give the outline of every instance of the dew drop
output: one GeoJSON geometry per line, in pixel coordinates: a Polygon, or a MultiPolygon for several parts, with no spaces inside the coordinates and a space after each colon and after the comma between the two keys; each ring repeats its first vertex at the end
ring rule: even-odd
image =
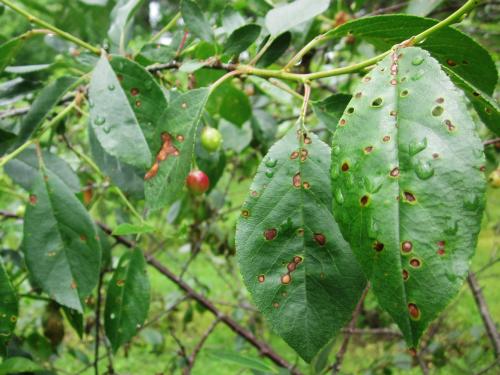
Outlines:
{"type": "Polygon", "coordinates": [[[107,125],[106,123],[106,125],[104,125],[103,129],[104,133],[108,134],[110,132],[111,128],[108,123],[107,125]]]}
{"type": "Polygon", "coordinates": [[[422,69],[418,70],[412,77],[411,75],[411,80],[414,81],[416,81],[420,79],[425,73],[426,72],[422,69]]]}
{"type": "Polygon", "coordinates": [[[93,100],[91,99],[89,99],[88,104],[89,102],[89,107],[92,108],[96,107],[95,106],[95,104],[93,100]]]}
{"type": "Polygon", "coordinates": [[[372,107],[377,107],[377,108],[382,106],[383,100],[381,97],[377,97],[379,98],[374,99],[371,104],[372,107]]]}
{"type": "Polygon", "coordinates": [[[341,205],[344,203],[344,198],[342,192],[339,188],[337,188],[334,195],[336,202],[341,205]]]}
{"type": "Polygon", "coordinates": [[[418,178],[422,180],[426,180],[433,176],[434,174],[434,169],[430,164],[430,163],[424,161],[420,161],[416,166],[415,168],[415,172],[418,178]]]}
{"type": "Polygon", "coordinates": [[[100,116],[97,116],[94,120],[94,124],[98,126],[99,126],[103,125],[106,121],[104,117],[100,116]]]}
{"type": "Polygon", "coordinates": [[[274,176],[274,172],[272,170],[268,169],[265,173],[266,177],[271,178],[274,176]]]}
{"type": "Polygon", "coordinates": [[[424,57],[420,56],[416,56],[412,61],[412,65],[416,65],[415,66],[421,65],[424,60],[424,57]]]}
{"type": "Polygon", "coordinates": [[[432,112],[431,112],[434,117],[438,117],[442,115],[444,112],[444,108],[441,106],[435,106],[432,110],[432,112]]]}
{"type": "Polygon", "coordinates": [[[277,162],[277,160],[275,159],[268,159],[265,163],[265,165],[269,168],[274,168],[276,166],[277,162]]]}
{"type": "Polygon", "coordinates": [[[418,140],[412,141],[409,145],[409,152],[410,156],[413,156],[424,150],[427,146],[428,143],[427,138],[424,138],[420,141],[416,141],[418,140]]]}
{"type": "Polygon", "coordinates": [[[114,91],[115,89],[115,85],[111,83],[111,84],[108,85],[108,90],[110,91],[114,91]]]}

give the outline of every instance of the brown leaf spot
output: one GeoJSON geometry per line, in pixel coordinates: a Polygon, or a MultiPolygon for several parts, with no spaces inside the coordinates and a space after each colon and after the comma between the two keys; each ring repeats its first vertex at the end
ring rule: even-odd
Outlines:
{"type": "Polygon", "coordinates": [[[390,81],[391,85],[396,85],[397,84],[397,80],[395,79],[393,79],[390,81]]]}
{"type": "Polygon", "coordinates": [[[452,67],[456,66],[457,64],[454,60],[450,59],[448,59],[447,62],[448,65],[452,67]]]}
{"type": "Polygon", "coordinates": [[[307,190],[310,189],[311,186],[310,183],[308,183],[307,181],[303,183],[303,188],[307,190]]]}
{"type": "Polygon", "coordinates": [[[273,307],[276,308],[278,308],[280,306],[279,303],[275,302],[274,304],[273,302],[273,307]]]}
{"type": "Polygon", "coordinates": [[[241,216],[245,218],[249,217],[250,214],[248,210],[242,210],[241,212],[241,216]]]}
{"type": "Polygon", "coordinates": [[[443,102],[444,104],[444,98],[440,97],[436,99],[436,103],[442,104],[443,102]]]}
{"type": "Polygon", "coordinates": [[[411,203],[415,202],[416,201],[416,197],[410,192],[405,191],[404,193],[403,193],[406,200],[407,201],[411,203]]]}
{"type": "Polygon", "coordinates": [[[403,269],[402,272],[402,276],[404,281],[408,280],[409,276],[409,274],[407,270],[403,269]]]}
{"type": "Polygon", "coordinates": [[[344,162],[341,167],[341,169],[343,172],[347,172],[349,169],[349,164],[346,162],[344,162]]]}
{"type": "Polygon", "coordinates": [[[355,98],[361,98],[362,94],[362,92],[358,92],[355,94],[355,98]]]}
{"type": "Polygon", "coordinates": [[[384,244],[378,241],[375,241],[373,244],[373,249],[377,251],[378,252],[382,251],[384,248],[384,244]]]}
{"type": "Polygon", "coordinates": [[[130,92],[132,96],[137,96],[139,93],[139,89],[137,88],[132,88],[130,92]]]}
{"type": "Polygon", "coordinates": [[[297,235],[299,236],[303,236],[304,234],[304,229],[302,228],[298,228],[297,231],[297,235]]]}
{"type": "Polygon", "coordinates": [[[118,279],[120,280],[117,280],[116,284],[119,288],[120,287],[124,286],[125,282],[126,281],[122,279],[118,279]]]}
{"type": "Polygon", "coordinates": [[[17,321],[17,317],[14,315],[13,315],[10,317],[10,321],[13,323],[15,323],[17,321]]]}
{"type": "Polygon", "coordinates": [[[277,235],[277,230],[274,228],[270,228],[272,229],[267,229],[264,231],[264,235],[265,239],[269,241],[274,239],[277,235]]]}
{"type": "Polygon", "coordinates": [[[412,303],[409,303],[408,305],[408,309],[410,316],[414,319],[418,319],[420,316],[420,312],[416,304],[412,303]]]}
{"type": "Polygon", "coordinates": [[[339,123],[339,126],[345,126],[346,122],[346,120],[345,119],[341,119],[339,123]]]}
{"type": "Polygon", "coordinates": [[[320,233],[315,233],[314,235],[314,239],[320,246],[324,246],[326,242],[326,238],[324,234],[320,233]]]}
{"type": "Polygon", "coordinates": [[[432,155],[433,159],[435,159],[439,158],[439,154],[437,153],[433,153],[432,155]]]}
{"type": "Polygon", "coordinates": [[[415,268],[419,268],[421,265],[421,264],[420,260],[416,258],[412,258],[410,261],[410,265],[415,268]]]}
{"type": "Polygon", "coordinates": [[[35,205],[37,202],[37,196],[33,194],[30,194],[29,197],[29,201],[31,205],[35,205]]]}
{"type": "Polygon", "coordinates": [[[437,252],[437,254],[441,256],[445,255],[445,249],[438,249],[437,252]]]}
{"type": "Polygon", "coordinates": [[[83,234],[82,233],[79,237],[81,241],[85,242],[86,240],[87,242],[87,237],[83,234]]]}
{"type": "Polygon", "coordinates": [[[298,172],[293,176],[292,183],[294,187],[299,188],[301,187],[301,177],[300,172],[298,172]]]}
{"type": "Polygon", "coordinates": [[[167,159],[170,155],[174,156],[178,156],[179,152],[177,148],[173,145],[173,140],[171,135],[166,132],[161,133],[162,145],[156,157],[155,163],[153,165],[150,169],[146,174],[144,178],[146,180],[150,179],[155,176],[158,172],[159,168],[159,163],[167,159]]]}
{"type": "Polygon", "coordinates": [[[411,241],[404,241],[401,246],[401,250],[406,253],[408,253],[412,251],[413,246],[411,241]]]}
{"type": "Polygon", "coordinates": [[[371,77],[370,76],[366,76],[361,80],[366,83],[370,81],[371,79],[371,77]]]}
{"type": "Polygon", "coordinates": [[[367,154],[371,153],[373,150],[373,146],[368,146],[364,148],[364,153],[367,154]]]}
{"type": "Polygon", "coordinates": [[[455,125],[450,121],[452,120],[447,119],[446,121],[445,119],[445,124],[450,132],[455,130],[456,129],[455,125]]]}
{"type": "Polygon", "coordinates": [[[308,155],[308,151],[306,149],[302,149],[300,153],[301,155],[300,161],[301,160],[303,162],[307,159],[308,155]]]}
{"type": "Polygon", "coordinates": [[[386,143],[390,141],[391,137],[389,135],[385,135],[387,136],[384,136],[382,140],[386,143]]]}
{"type": "Polygon", "coordinates": [[[297,264],[293,262],[289,262],[291,263],[288,263],[287,268],[289,272],[293,272],[296,269],[297,265],[297,264]]]}
{"type": "Polygon", "coordinates": [[[293,151],[290,156],[291,161],[292,160],[296,159],[299,155],[299,152],[297,151],[293,151]]]}
{"type": "Polygon", "coordinates": [[[265,275],[262,274],[258,276],[258,281],[259,283],[263,283],[265,280],[265,275]]]}
{"type": "Polygon", "coordinates": [[[396,117],[397,116],[397,112],[394,110],[392,111],[390,111],[390,116],[396,117]]]}
{"type": "Polygon", "coordinates": [[[291,275],[287,273],[287,274],[281,276],[281,283],[286,285],[290,284],[290,283],[292,280],[291,275]]]}
{"type": "Polygon", "coordinates": [[[390,176],[394,177],[398,177],[400,173],[400,171],[398,167],[393,168],[390,172],[390,176]]]}
{"type": "Polygon", "coordinates": [[[362,207],[364,207],[368,204],[369,200],[369,196],[365,195],[363,195],[360,199],[360,203],[362,207]]]}
{"type": "Polygon", "coordinates": [[[180,134],[176,136],[177,141],[181,142],[185,141],[183,140],[185,139],[183,135],[180,134]]]}
{"type": "Polygon", "coordinates": [[[294,256],[293,261],[294,263],[298,264],[302,262],[303,260],[304,259],[300,256],[294,256]]]}
{"type": "Polygon", "coordinates": [[[138,99],[135,103],[136,107],[138,107],[138,108],[142,106],[142,102],[139,100],[138,99]]]}

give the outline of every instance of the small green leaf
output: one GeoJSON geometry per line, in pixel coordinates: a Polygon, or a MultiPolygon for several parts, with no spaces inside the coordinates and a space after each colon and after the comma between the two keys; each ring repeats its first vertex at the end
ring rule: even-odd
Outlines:
{"type": "MultiPolygon", "coordinates": [[[[195,136],[210,90],[205,88],[189,91],[173,99],[158,125],[156,137],[161,139],[162,135],[169,141],[165,143],[170,151],[166,156],[165,160],[158,161],[158,173],[146,180],[145,187],[146,205],[151,209],[157,209],[161,208],[177,199],[184,186],[186,178],[189,172],[194,150],[195,136]]],[[[159,147],[155,154],[161,152],[159,147]]]]}
{"type": "MultiPolygon", "coordinates": [[[[419,46],[427,50],[444,66],[449,67],[452,71],[463,79],[489,95],[493,93],[498,77],[497,69],[489,53],[480,45],[467,35],[452,27],[445,27],[428,36],[419,46]]],[[[348,22],[330,31],[327,35],[332,38],[336,38],[350,34],[356,38],[364,39],[382,50],[386,50],[435,25],[438,21],[430,19],[407,15],[384,15],[362,18],[348,22]]]]}
{"type": "Polygon", "coordinates": [[[113,230],[113,235],[125,235],[143,233],[148,233],[152,232],[156,229],[155,228],[147,224],[137,225],[129,223],[123,223],[119,225],[113,230]]]}
{"type": "Polygon", "coordinates": [[[1,74],[9,64],[13,57],[15,56],[25,43],[25,39],[22,37],[16,37],[0,45],[0,72],[1,74]]]}
{"type": "Polygon", "coordinates": [[[123,254],[108,286],[105,310],[105,328],[106,334],[111,343],[112,348],[115,353],[120,346],[131,339],[136,333],[147,317],[150,300],[150,286],[146,271],[146,265],[144,257],[140,250],[136,249],[123,254]]]}
{"type": "Polygon", "coordinates": [[[333,140],[331,173],[334,187],[334,212],[344,236],[350,243],[381,305],[394,319],[402,331],[408,345],[416,349],[422,333],[458,292],[467,274],[470,259],[474,252],[482,215],[485,184],[483,147],[469,115],[461,93],[457,91],[436,60],[423,49],[411,47],[396,50],[375,66],[354,91],[353,97],[340,121],[333,140]]]}
{"type": "MultiPolygon", "coordinates": [[[[291,42],[291,32],[285,32],[277,37],[271,44],[271,46],[264,53],[257,63],[257,67],[266,67],[270,65],[280,58],[286,51],[289,47],[291,42]]],[[[267,41],[269,37],[263,41],[261,48],[267,41]]]]}
{"type": "Polygon", "coordinates": [[[210,42],[214,41],[214,37],[213,32],[210,25],[199,7],[195,1],[189,0],[182,0],[181,7],[181,11],[182,17],[187,27],[192,34],[201,39],[210,42]]]}
{"type": "Polygon", "coordinates": [[[123,50],[125,48],[126,36],[129,27],[134,15],[141,5],[144,0],[118,0],[110,15],[111,20],[111,24],[108,31],[108,36],[112,44],[115,48],[119,48],[123,50]]]}
{"type": "Polygon", "coordinates": [[[15,147],[22,144],[31,137],[31,136],[40,126],[51,112],[56,104],[60,101],[63,96],[73,85],[77,80],[73,77],[61,77],[41,90],[38,94],[29,111],[23,119],[21,125],[21,129],[17,138],[15,147]]]}
{"type": "Polygon", "coordinates": [[[229,363],[235,364],[245,369],[249,369],[258,371],[262,371],[266,373],[270,372],[274,374],[278,373],[277,369],[270,366],[265,362],[259,359],[244,355],[237,352],[222,350],[207,350],[207,355],[219,361],[229,363]]]}
{"type": "MultiPolygon", "coordinates": [[[[101,145],[107,153],[128,164],[145,169],[151,164],[152,156],[146,138],[146,133],[151,134],[154,124],[140,123],[118,78],[109,63],[107,56],[103,55],[100,59],[93,72],[89,90],[90,110],[90,120],[92,128],[101,145]]],[[[136,88],[130,95],[136,97],[136,100],[141,100],[140,90],[136,88]]]]}
{"type": "Polygon", "coordinates": [[[231,55],[238,55],[252,45],[259,36],[261,31],[261,26],[254,24],[247,24],[233,31],[226,42],[224,46],[224,50],[226,54],[231,55]]]}
{"type": "Polygon", "coordinates": [[[331,212],[331,186],[329,177],[330,149],[316,135],[307,132],[307,138],[294,127],[271,148],[259,167],[237,224],[236,241],[237,255],[244,281],[251,294],[256,305],[270,321],[273,328],[305,361],[310,362],[317,353],[339,330],[349,320],[366,282],[348,244],[343,238],[331,212]]]}
{"type": "Polygon", "coordinates": [[[6,346],[11,337],[12,333],[14,330],[18,317],[18,303],[15,291],[8,277],[1,260],[0,261],[0,356],[4,354],[6,346]]]}
{"type": "Polygon", "coordinates": [[[224,140],[222,146],[224,150],[229,150],[231,149],[239,153],[247,147],[250,143],[252,139],[252,131],[251,127],[250,122],[246,122],[242,127],[238,127],[234,124],[228,121],[221,120],[219,124],[219,130],[221,133],[224,140]]]}
{"type": "Polygon", "coordinates": [[[4,360],[0,365],[0,375],[5,375],[23,373],[40,371],[44,369],[29,359],[24,357],[12,357],[4,360]]]}
{"type": "Polygon", "coordinates": [[[49,296],[60,304],[82,312],[83,308],[83,301],[91,292],[97,283],[99,271],[101,252],[94,225],[86,210],[80,202],[62,181],[48,170],[42,169],[33,184],[32,192],[26,209],[22,249],[24,253],[27,267],[34,280],[49,296]]]}
{"type": "MultiPolygon", "coordinates": [[[[13,181],[29,191],[32,189],[35,180],[39,174],[39,166],[37,154],[34,148],[29,148],[24,151],[16,158],[12,160],[5,165],[5,171],[13,181]]],[[[47,151],[43,150],[42,154],[45,166],[52,173],[61,179],[68,188],[70,190],[75,193],[79,192],[81,188],[79,178],[66,161],[47,151]]]]}
{"type": "Polygon", "coordinates": [[[297,0],[287,4],[271,9],[266,15],[265,20],[265,24],[271,35],[276,36],[285,32],[300,24],[316,17],[328,9],[331,0],[317,0],[313,1],[307,0],[297,0]]]}
{"type": "Polygon", "coordinates": [[[347,105],[351,98],[351,95],[343,94],[334,94],[320,101],[312,102],[312,107],[314,112],[321,122],[332,132],[334,132],[341,117],[347,105]]]}

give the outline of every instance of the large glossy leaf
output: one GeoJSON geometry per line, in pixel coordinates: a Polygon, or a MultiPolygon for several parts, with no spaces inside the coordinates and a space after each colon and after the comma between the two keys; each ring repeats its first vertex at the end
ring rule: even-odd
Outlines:
{"type": "Polygon", "coordinates": [[[195,136],[209,93],[209,89],[203,88],[187,92],[172,100],[157,127],[156,137],[164,140],[164,146],[158,148],[155,152],[157,159],[148,173],[156,170],[145,182],[146,205],[151,209],[159,209],[172,202],[176,199],[183,188],[185,179],[189,172],[194,150],[195,136]],[[162,155],[166,158],[160,161],[162,155]]]}
{"type": "MultiPolygon", "coordinates": [[[[266,67],[270,65],[277,60],[283,55],[290,45],[291,41],[291,32],[285,32],[277,37],[271,44],[267,51],[266,50],[258,62],[256,66],[262,67],[266,67]]],[[[267,38],[263,43],[262,46],[267,42],[267,38]]]]}
{"type": "Polygon", "coordinates": [[[0,355],[4,354],[6,345],[10,338],[17,322],[18,314],[18,303],[16,295],[5,270],[2,262],[0,260],[0,355]]]}
{"type": "Polygon", "coordinates": [[[83,300],[89,295],[96,284],[98,279],[101,251],[94,224],[83,206],[80,202],[62,181],[48,170],[42,169],[34,182],[26,210],[24,226],[24,234],[22,247],[28,269],[34,280],[50,297],[62,305],[69,307],[79,312],[83,310],[83,300]]]}
{"type": "MultiPolygon", "coordinates": [[[[498,74],[494,63],[488,52],[471,38],[453,27],[445,27],[428,36],[419,46],[429,51],[442,65],[447,66],[456,74],[487,94],[491,95],[498,79],[498,74]]],[[[431,19],[407,15],[385,15],[381,16],[363,18],[348,22],[334,29],[328,33],[329,37],[335,38],[351,33],[354,37],[364,39],[381,49],[385,50],[435,25],[438,21],[431,19]]]]}
{"type": "Polygon", "coordinates": [[[266,15],[265,20],[265,24],[271,35],[276,36],[302,23],[311,19],[327,10],[331,0],[317,0],[313,1],[307,0],[297,0],[287,4],[271,9],[266,15]]]}
{"type": "Polygon", "coordinates": [[[256,305],[270,321],[275,331],[308,362],[339,330],[350,317],[365,284],[365,280],[348,244],[343,238],[331,212],[331,186],[329,176],[330,150],[318,137],[311,133],[305,138],[293,129],[270,149],[260,166],[251,187],[250,195],[245,203],[237,226],[236,241],[238,259],[245,284],[252,294],[256,305]]]}
{"type": "Polygon", "coordinates": [[[136,333],[138,329],[144,322],[148,315],[150,296],[150,286],[146,271],[146,264],[141,250],[135,249],[123,255],[108,285],[105,309],[105,330],[114,352],[123,344],[131,339],[136,333]]]}
{"type": "Polygon", "coordinates": [[[254,24],[247,24],[233,31],[226,42],[224,48],[226,54],[231,55],[237,55],[246,50],[257,39],[260,34],[261,30],[261,26],[254,24]]]}
{"type": "Polygon", "coordinates": [[[60,101],[63,96],[73,85],[77,80],[73,77],[61,77],[41,90],[38,94],[29,111],[23,119],[21,124],[21,128],[18,136],[16,140],[16,145],[19,145],[25,142],[40,126],[51,112],[56,104],[60,101]]]}
{"type": "Polygon", "coordinates": [[[476,133],[462,96],[429,53],[419,48],[413,47],[398,50],[376,65],[357,87],[334,135],[332,154],[332,173],[334,192],[334,212],[345,238],[349,241],[372,286],[381,306],[388,311],[400,327],[409,346],[416,348],[423,331],[456,294],[467,274],[470,259],[474,251],[482,213],[485,184],[483,173],[484,158],[481,143],[476,133]]]}
{"type": "Polygon", "coordinates": [[[195,1],[189,0],[182,0],[181,7],[181,11],[182,17],[186,25],[191,33],[200,39],[205,40],[210,42],[214,40],[213,32],[209,23],[205,18],[203,13],[195,1]]]}
{"type": "MultiPolygon", "coordinates": [[[[13,181],[29,191],[32,189],[35,180],[39,174],[39,164],[35,149],[33,148],[29,148],[24,151],[16,158],[12,160],[5,165],[5,171],[13,181]]],[[[44,150],[42,154],[45,166],[49,170],[55,175],[61,179],[72,192],[76,193],[80,191],[80,182],[78,177],[66,161],[60,158],[56,155],[44,150]]]]}
{"type": "MultiPolygon", "coordinates": [[[[140,122],[134,111],[134,107],[142,107],[143,95],[146,91],[145,82],[139,87],[132,87],[130,94],[137,102],[131,103],[121,84],[120,79],[126,84],[125,76],[118,77],[109,63],[107,56],[103,55],[96,66],[92,75],[89,91],[91,125],[95,134],[101,145],[107,153],[128,164],[145,169],[150,165],[152,158],[146,135],[153,133],[155,124],[146,121],[140,122]]],[[[125,59],[116,58],[121,60],[117,63],[127,72],[127,81],[135,73],[139,73],[142,69],[138,64],[134,70],[125,59]],[[129,65],[131,69],[125,69],[125,64],[129,65]]]]}

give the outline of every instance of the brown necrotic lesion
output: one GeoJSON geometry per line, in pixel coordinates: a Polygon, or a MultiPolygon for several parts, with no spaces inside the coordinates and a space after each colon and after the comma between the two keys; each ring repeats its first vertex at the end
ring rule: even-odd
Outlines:
{"type": "Polygon", "coordinates": [[[148,180],[156,176],[156,175],[158,173],[160,161],[161,162],[165,160],[171,155],[176,156],[180,155],[178,149],[174,146],[172,141],[173,139],[171,135],[166,132],[161,133],[162,144],[161,148],[156,157],[155,163],[145,175],[143,179],[148,180]]]}

